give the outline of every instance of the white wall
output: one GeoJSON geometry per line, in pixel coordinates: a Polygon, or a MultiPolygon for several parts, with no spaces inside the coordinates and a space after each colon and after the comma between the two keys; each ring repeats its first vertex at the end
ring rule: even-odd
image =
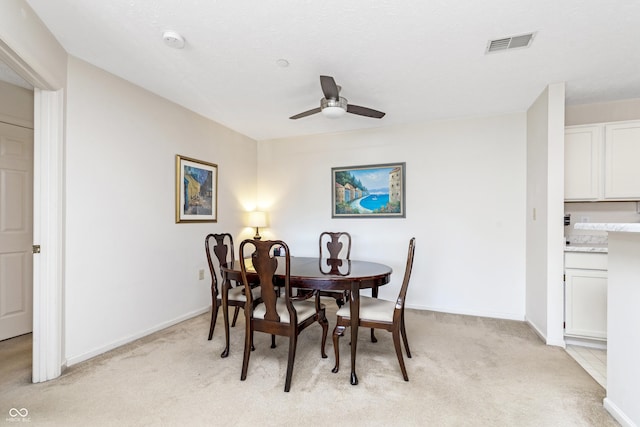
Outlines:
{"type": "Polygon", "coordinates": [[[566,106],[565,117],[566,126],[597,123],[640,119],[640,98],[631,99],[607,102],[603,103],[596,103],[580,105],[566,106]]]}
{"type": "Polygon", "coordinates": [[[527,151],[527,210],[526,214],[527,234],[526,311],[527,320],[544,338],[547,328],[547,309],[546,302],[547,296],[546,277],[547,273],[546,258],[546,232],[547,200],[546,196],[547,180],[547,160],[548,154],[546,120],[548,116],[546,90],[530,109],[528,122],[537,121],[536,125],[530,123],[527,130],[528,134],[527,151]]]}
{"type": "Polygon", "coordinates": [[[270,227],[261,232],[268,238],[280,238],[288,242],[294,255],[317,255],[319,234],[323,231],[348,231],[353,237],[352,258],[383,262],[393,266],[392,285],[380,288],[380,297],[393,300],[397,295],[406,260],[407,245],[412,236],[417,237],[416,256],[407,303],[409,307],[510,319],[524,320],[525,290],[525,143],[526,131],[525,114],[520,113],[488,118],[435,122],[362,131],[258,142],[259,198],[263,207],[270,212],[270,227]],[[331,167],[385,163],[406,161],[406,219],[331,219],[331,167]]]}
{"type": "Polygon", "coordinates": [[[549,85],[527,111],[527,203],[526,226],[526,319],[549,344],[564,346],[562,323],[563,319],[563,252],[564,242],[562,226],[564,187],[564,83],[549,85]]]}
{"type": "Polygon", "coordinates": [[[236,236],[243,232],[243,214],[247,201],[255,202],[256,176],[256,142],[77,59],[70,58],[68,65],[66,163],[66,252],[65,317],[66,357],[70,365],[207,309],[211,303],[209,278],[204,251],[204,236],[211,232],[229,232],[236,236]],[[219,164],[218,223],[175,223],[175,158],[178,154],[219,164]],[[207,268],[206,280],[198,280],[198,271],[207,268]]]}

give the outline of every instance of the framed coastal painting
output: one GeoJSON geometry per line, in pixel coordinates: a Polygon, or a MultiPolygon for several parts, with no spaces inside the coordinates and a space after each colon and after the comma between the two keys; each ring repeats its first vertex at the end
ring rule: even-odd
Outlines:
{"type": "Polygon", "coordinates": [[[216,164],[206,162],[178,155],[176,157],[176,223],[189,222],[217,222],[217,190],[218,168],[216,164]]]}
{"type": "Polygon", "coordinates": [[[405,169],[406,163],[396,163],[332,168],[332,218],[394,217],[405,218],[405,169]]]}

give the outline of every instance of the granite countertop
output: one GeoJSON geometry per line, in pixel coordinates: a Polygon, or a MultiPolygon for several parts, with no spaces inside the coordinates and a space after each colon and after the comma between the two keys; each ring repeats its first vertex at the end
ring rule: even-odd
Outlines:
{"type": "MultiPolygon", "coordinates": [[[[574,228],[578,230],[602,231],[613,232],[631,232],[640,233],[640,223],[575,223],[574,228]]],[[[586,236],[585,239],[565,245],[565,252],[591,252],[608,253],[608,246],[605,239],[604,241],[600,240],[596,237],[592,236],[586,236]]]]}
{"type": "Polygon", "coordinates": [[[576,223],[574,226],[575,229],[586,230],[594,230],[616,232],[640,232],[640,223],[576,223]]]}
{"type": "Polygon", "coordinates": [[[566,244],[565,247],[565,252],[585,252],[608,253],[608,234],[600,230],[592,230],[596,232],[587,234],[586,233],[574,234],[565,237],[566,244]]]}
{"type": "Polygon", "coordinates": [[[604,253],[608,253],[608,245],[596,245],[586,243],[588,244],[573,244],[565,245],[564,252],[585,252],[604,253]]]}

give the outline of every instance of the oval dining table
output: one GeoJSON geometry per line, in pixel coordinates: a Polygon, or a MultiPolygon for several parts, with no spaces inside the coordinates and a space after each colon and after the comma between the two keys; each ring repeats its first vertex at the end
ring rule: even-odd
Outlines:
{"type": "MultiPolygon", "coordinates": [[[[328,290],[349,291],[349,300],[351,315],[351,372],[350,381],[352,385],[356,385],[358,381],[356,373],[356,359],[359,319],[360,289],[372,289],[372,295],[377,298],[377,288],[388,283],[392,272],[392,268],[383,264],[365,261],[341,259],[332,259],[312,257],[291,257],[290,259],[290,285],[297,288],[317,290],[328,290]]],[[[242,284],[240,261],[236,261],[221,265],[222,275],[226,286],[230,286],[230,281],[234,280],[242,284]]],[[[284,257],[283,262],[279,263],[275,276],[284,279],[284,257]]],[[[249,282],[256,277],[251,274],[252,267],[247,268],[249,282]]],[[[250,258],[243,261],[250,263],[250,258]]],[[[228,336],[227,338],[227,351],[228,349],[228,336]]]]}

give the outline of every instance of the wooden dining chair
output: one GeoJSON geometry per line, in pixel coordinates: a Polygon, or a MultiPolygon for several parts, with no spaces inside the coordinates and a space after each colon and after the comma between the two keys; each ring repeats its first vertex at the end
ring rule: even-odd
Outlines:
{"type": "MultiPolygon", "coordinates": [[[[411,355],[406,333],[404,316],[405,300],[412,270],[415,248],[415,237],[410,240],[403,282],[396,302],[363,296],[360,297],[359,320],[359,326],[386,330],[392,333],[394,345],[404,380],[409,381],[403,358],[400,340],[401,335],[407,356],[411,359],[411,355]]],[[[333,332],[333,340],[335,356],[335,366],[331,372],[337,373],[339,369],[339,337],[344,335],[345,328],[350,326],[350,308],[348,304],[338,310],[336,326],[333,332]]]]}
{"type": "MultiPolygon", "coordinates": [[[[351,245],[351,235],[347,232],[325,232],[320,233],[319,240],[319,252],[321,260],[325,258],[332,260],[343,259],[350,260],[351,245]]],[[[348,300],[348,291],[343,291],[327,290],[318,292],[321,296],[330,297],[335,299],[338,307],[342,307],[348,300]]]]}
{"type": "Polygon", "coordinates": [[[290,256],[289,247],[282,240],[266,241],[247,239],[240,244],[240,254],[245,254],[245,247],[249,250],[253,247],[252,255],[241,264],[242,278],[248,298],[244,308],[246,323],[245,344],[241,380],[246,379],[253,338],[255,331],[272,334],[272,348],[275,343],[275,335],[289,337],[289,348],[284,392],[288,392],[290,388],[296,351],[297,338],[301,331],[317,321],[322,326],[321,357],[326,359],[325,347],[328,329],[328,322],[326,318],[324,305],[320,303],[319,295],[313,293],[294,296],[290,284],[290,256]],[[261,288],[262,302],[254,306],[251,300],[250,283],[255,281],[256,274],[258,286],[261,288]],[[283,247],[286,255],[276,257],[272,254],[274,247],[283,247]],[[253,276],[251,281],[247,279],[249,274],[253,276]]]}
{"type": "MultiPolygon", "coordinates": [[[[351,245],[351,235],[347,232],[321,232],[319,239],[319,248],[321,263],[323,258],[334,259],[350,259],[351,245]]],[[[339,308],[349,301],[349,290],[341,291],[328,290],[319,292],[321,296],[330,297],[334,298],[339,308]]],[[[371,342],[378,342],[373,328],[371,330],[371,342]]],[[[378,293],[377,287],[373,287],[371,292],[373,297],[377,297],[378,293]]]]}
{"type": "MultiPolygon", "coordinates": [[[[205,239],[205,250],[212,280],[211,285],[212,307],[212,312],[208,340],[212,339],[218,313],[218,310],[222,305],[225,328],[225,348],[220,357],[227,357],[229,353],[229,316],[228,312],[229,306],[235,307],[233,319],[231,327],[235,326],[240,308],[243,308],[246,302],[244,286],[239,283],[225,283],[220,273],[223,282],[221,290],[218,286],[218,274],[214,265],[214,259],[212,255],[212,250],[215,257],[217,266],[217,270],[221,273],[220,266],[226,263],[233,265],[234,259],[234,252],[233,237],[228,233],[223,233],[217,234],[213,233],[207,235],[205,239]],[[211,248],[211,241],[216,241],[211,248]]],[[[259,288],[252,288],[252,300],[256,302],[261,302],[259,288]]]]}

